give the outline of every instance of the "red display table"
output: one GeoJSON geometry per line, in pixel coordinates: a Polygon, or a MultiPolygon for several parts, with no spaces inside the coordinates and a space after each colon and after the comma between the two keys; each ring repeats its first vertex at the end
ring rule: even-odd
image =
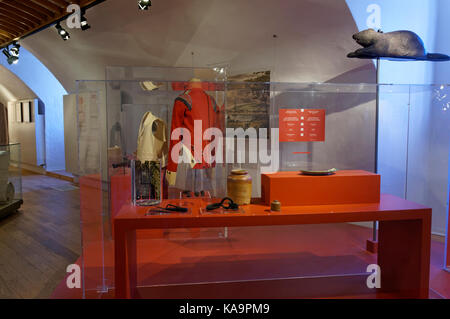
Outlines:
{"type": "Polygon", "coordinates": [[[382,195],[379,203],[365,204],[300,206],[283,207],[282,212],[272,214],[265,205],[255,204],[244,206],[244,213],[232,214],[201,214],[199,210],[193,209],[192,214],[182,215],[144,216],[149,208],[142,207],[124,206],[119,212],[114,220],[115,264],[115,289],[116,298],[129,298],[138,297],[136,284],[137,278],[136,231],[142,229],[188,228],[207,227],[228,227],[315,224],[379,221],[379,241],[378,264],[381,268],[381,285],[380,294],[396,297],[423,298],[428,298],[429,285],[430,252],[431,230],[431,209],[390,195],[382,195]]]}

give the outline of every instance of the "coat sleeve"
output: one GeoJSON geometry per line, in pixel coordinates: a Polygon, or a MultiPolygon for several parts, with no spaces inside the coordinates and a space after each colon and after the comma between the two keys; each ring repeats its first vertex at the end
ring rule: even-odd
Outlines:
{"type": "Polygon", "coordinates": [[[179,154],[175,154],[172,157],[172,153],[173,147],[181,140],[171,140],[172,132],[178,128],[183,128],[184,119],[186,108],[182,101],[177,100],[174,105],[172,114],[171,131],[169,137],[169,142],[168,163],[167,170],[171,172],[176,172],[178,167],[178,162],[179,154]]]}
{"type": "Polygon", "coordinates": [[[214,126],[222,131],[222,134],[225,134],[224,129],[225,131],[225,119],[224,114],[225,114],[224,110],[224,106],[220,106],[218,105],[216,100],[212,97],[211,97],[213,105],[215,105],[214,110],[214,126]]]}

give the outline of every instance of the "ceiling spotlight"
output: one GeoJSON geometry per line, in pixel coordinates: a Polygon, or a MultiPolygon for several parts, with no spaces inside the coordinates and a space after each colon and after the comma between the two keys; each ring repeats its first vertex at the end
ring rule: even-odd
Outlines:
{"type": "Polygon", "coordinates": [[[214,67],[213,70],[218,73],[220,74],[224,74],[225,73],[225,69],[224,68],[214,67]]]}
{"type": "Polygon", "coordinates": [[[84,17],[85,12],[82,12],[81,21],[81,29],[84,31],[90,29],[91,27],[88,23],[88,22],[85,16],[84,17]]]}
{"type": "Polygon", "coordinates": [[[152,7],[151,1],[149,0],[139,0],[138,2],[138,6],[140,10],[148,10],[151,5],[152,7]]]}
{"type": "Polygon", "coordinates": [[[9,52],[12,56],[19,57],[20,49],[20,45],[16,42],[14,42],[11,49],[10,48],[9,52]]]}
{"type": "Polygon", "coordinates": [[[19,57],[11,54],[9,49],[8,47],[2,50],[3,54],[7,57],[7,60],[8,64],[17,64],[19,60],[19,57]]]}
{"type": "Polygon", "coordinates": [[[69,38],[70,40],[70,36],[69,34],[65,29],[61,27],[60,23],[57,23],[56,26],[55,26],[58,31],[59,34],[64,41],[68,40],[69,38]]]}

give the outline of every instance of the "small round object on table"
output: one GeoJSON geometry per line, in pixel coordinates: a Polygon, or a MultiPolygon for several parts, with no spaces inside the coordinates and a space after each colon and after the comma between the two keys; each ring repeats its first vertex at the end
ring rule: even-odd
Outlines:
{"type": "Polygon", "coordinates": [[[274,200],[271,204],[271,211],[280,212],[281,210],[281,204],[278,200],[274,200]]]}

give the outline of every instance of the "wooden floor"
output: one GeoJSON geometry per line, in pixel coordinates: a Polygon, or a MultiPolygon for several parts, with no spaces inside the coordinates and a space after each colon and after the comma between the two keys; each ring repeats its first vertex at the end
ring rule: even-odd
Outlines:
{"type": "Polygon", "coordinates": [[[23,195],[24,203],[19,212],[4,219],[0,220],[0,298],[46,298],[50,297],[54,289],[65,276],[65,270],[68,265],[74,263],[81,254],[81,241],[79,213],[79,190],[69,182],[42,175],[24,174],[23,179],[23,195]]]}

